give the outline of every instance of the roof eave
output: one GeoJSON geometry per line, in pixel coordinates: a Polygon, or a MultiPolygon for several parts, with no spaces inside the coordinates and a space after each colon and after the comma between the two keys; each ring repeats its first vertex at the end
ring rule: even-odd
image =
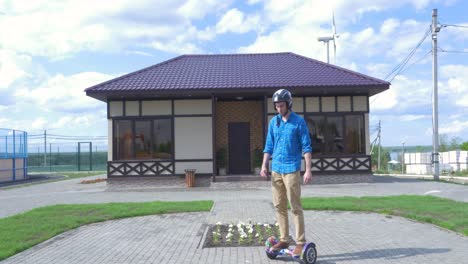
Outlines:
{"type": "Polygon", "coordinates": [[[212,95],[237,95],[241,93],[245,95],[270,95],[279,88],[287,88],[292,90],[293,94],[304,96],[335,95],[364,95],[372,96],[389,89],[389,85],[370,85],[366,86],[312,86],[290,87],[278,87],[234,88],[229,88],[183,89],[147,90],[138,90],[98,91],[86,90],[86,95],[105,102],[111,99],[138,98],[149,97],[153,98],[157,97],[166,98],[188,98],[194,96],[206,96],[208,97],[212,95]]]}

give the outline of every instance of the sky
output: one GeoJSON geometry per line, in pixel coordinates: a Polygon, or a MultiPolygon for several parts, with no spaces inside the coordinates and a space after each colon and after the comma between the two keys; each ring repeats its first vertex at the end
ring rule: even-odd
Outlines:
{"type": "Polygon", "coordinates": [[[117,0],[113,1],[67,0],[0,0],[0,127],[24,130],[34,137],[46,130],[49,134],[88,137],[107,136],[106,103],[85,96],[84,89],[93,85],[183,54],[292,52],[326,62],[326,46],[316,38],[332,35],[332,13],[336,26],[336,57],[331,47],[330,60],[339,66],[391,82],[391,89],[370,98],[370,118],[371,142],[376,136],[375,129],[380,119],[382,126],[382,146],[432,144],[432,68],[431,35],[426,35],[431,23],[432,9],[437,8],[439,23],[442,27],[438,35],[439,91],[439,133],[468,141],[468,1],[394,0],[325,1],[265,0],[231,1],[202,0],[192,1],[117,0]],[[413,53],[403,68],[395,68],[413,53]]]}

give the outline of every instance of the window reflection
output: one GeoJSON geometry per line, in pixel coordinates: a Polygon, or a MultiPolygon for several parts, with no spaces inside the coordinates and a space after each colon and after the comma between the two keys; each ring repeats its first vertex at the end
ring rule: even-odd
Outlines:
{"type": "Polygon", "coordinates": [[[326,115],[306,115],[306,120],[309,130],[313,152],[315,154],[337,154],[341,153],[352,154],[365,154],[364,128],[363,115],[357,115],[334,116],[326,115]]]}
{"type": "Polygon", "coordinates": [[[156,159],[173,159],[172,124],[172,118],[165,118],[163,119],[141,120],[114,120],[114,127],[113,143],[114,147],[114,160],[128,160],[137,159],[141,160],[156,159]]]}

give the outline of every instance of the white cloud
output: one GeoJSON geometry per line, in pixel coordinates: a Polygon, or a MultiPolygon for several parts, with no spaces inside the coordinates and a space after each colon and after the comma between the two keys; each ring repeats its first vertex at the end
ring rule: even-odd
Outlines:
{"type": "Polygon", "coordinates": [[[17,91],[15,95],[18,101],[25,100],[37,105],[46,110],[53,111],[67,112],[82,111],[87,111],[95,109],[101,106],[103,103],[87,96],[84,92],[84,89],[91,86],[113,78],[111,75],[93,72],[84,72],[68,76],[64,76],[60,74],[56,75],[40,85],[38,88],[28,89],[24,89],[17,91]]]}
{"type": "Polygon", "coordinates": [[[466,121],[465,121],[456,120],[449,123],[442,124],[440,125],[439,134],[457,134],[462,133],[465,138],[468,134],[467,135],[468,127],[468,120],[466,121]]]}
{"type": "Polygon", "coordinates": [[[297,26],[299,27],[283,28],[263,36],[259,36],[253,44],[239,48],[238,51],[242,53],[278,52],[292,51],[302,55],[314,58],[320,58],[324,61],[326,61],[326,46],[317,41],[317,37],[326,33],[325,31],[319,28],[310,26],[297,26]]]}
{"type": "Polygon", "coordinates": [[[389,89],[379,94],[375,97],[371,97],[370,101],[371,111],[393,110],[402,113],[408,110],[417,108],[420,109],[430,111],[431,99],[431,94],[432,84],[430,80],[425,80],[411,79],[403,75],[401,75],[396,77],[393,83],[389,89]]]}
{"type": "Polygon", "coordinates": [[[397,105],[398,101],[398,97],[396,91],[391,88],[381,93],[370,98],[370,108],[371,112],[374,111],[388,110],[393,108],[397,105]]]}
{"type": "Polygon", "coordinates": [[[31,57],[26,55],[19,55],[12,51],[8,50],[0,50],[0,91],[5,90],[11,88],[12,83],[20,79],[30,76],[27,72],[27,68],[29,68],[31,64],[31,57]]]}
{"type": "Polygon", "coordinates": [[[396,29],[400,24],[399,20],[392,18],[391,18],[384,21],[380,28],[380,32],[383,34],[387,35],[394,32],[396,29]]]}
{"type": "Polygon", "coordinates": [[[1,2],[0,9],[4,13],[0,20],[0,38],[4,48],[35,56],[45,56],[49,58],[58,59],[73,55],[81,51],[115,52],[123,50],[129,46],[141,45],[148,46],[153,42],[165,43],[177,36],[188,34],[193,37],[188,41],[194,41],[198,35],[191,32],[192,20],[202,18],[208,14],[219,12],[228,7],[230,1],[200,0],[181,1],[123,0],[114,1],[110,4],[106,2],[87,0],[65,0],[61,1],[35,1],[32,5],[16,4],[23,1],[1,2]]]}
{"type": "Polygon", "coordinates": [[[200,53],[201,51],[197,46],[192,43],[190,43],[183,41],[179,39],[176,39],[176,40],[164,42],[160,41],[156,41],[152,42],[150,46],[158,50],[159,50],[170,53],[181,54],[193,54],[200,53]]]}
{"type": "Polygon", "coordinates": [[[224,15],[216,25],[216,32],[219,34],[228,32],[241,33],[245,33],[253,29],[258,25],[260,18],[258,15],[245,17],[243,13],[236,8],[233,8],[224,14],[224,15]]]}
{"type": "Polygon", "coordinates": [[[195,18],[199,19],[205,16],[211,11],[217,11],[226,7],[230,4],[231,1],[206,0],[188,0],[177,9],[177,12],[184,17],[191,18],[195,18]]]}
{"type": "Polygon", "coordinates": [[[400,120],[405,122],[409,122],[421,119],[425,119],[430,118],[432,117],[429,115],[414,115],[408,114],[410,115],[404,115],[400,116],[400,120]]]}
{"type": "Polygon", "coordinates": [[[36,119],[32,121],[31,126],[32,129],[42,129],[46,126],[48,122],[47,121],[44,117],[40,117],[36,118],[36,119]]]}
{"type": "Polygon", "coordinates": [[[6,128],[10,124],[10,120],[6,118],[0,118],[0,127],[6,128]]]}
{"type": "Polygon", "coordinates": [[[442,94],[444,93],[454,101],[456,105],[463,107],[468,107],[468,66],[462,65],[444,65],[440,67],[441,77],[446,79],[446,81],[441,83],[440,89],[442,94]]]}

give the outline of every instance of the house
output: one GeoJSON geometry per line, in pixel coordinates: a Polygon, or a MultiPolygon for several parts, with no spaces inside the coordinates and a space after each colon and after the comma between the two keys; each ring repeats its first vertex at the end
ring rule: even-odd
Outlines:
{"type": "Polygon", "coordinates": [[[275,116],[271,96],[278,89],[285,88],[291,91],[294,99],[293,110],[305,118],[309,127],[313,150],[313,175],[339,175],[350,179],[355,175],[371,175],[371,160],[369,152],[369,97],[388,89],[390,83],[313,59],[289,52],[285,53],[197,55],[183,55],[85,89],[86,95],[107,103],[109,144],[108,173],[109,178],[118,177],[182,175],[185,169],[196,169],[197,175],[211,176],[214,181],[219,177],[219,163],[225,164],[227,175],[251,175],[254,170],[254,155],[263,149],[269,120],[275,116]]]}

